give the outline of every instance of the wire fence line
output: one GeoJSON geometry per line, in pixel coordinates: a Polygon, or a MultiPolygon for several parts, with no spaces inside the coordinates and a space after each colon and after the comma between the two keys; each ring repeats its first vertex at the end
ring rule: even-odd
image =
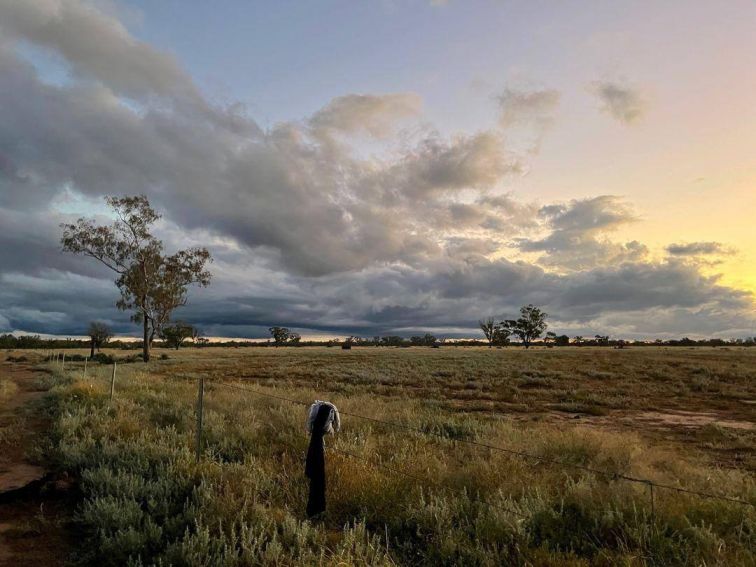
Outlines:
{"type": "MultiPolygon", "coordinates": [[[[654,488],[686,494],[700,498],[724,501],[756,509],[756,504],[748,501],[728,496],[661,483],[646,479],[603,470],[587,466],[504,447],[467,439],[451,439],[445,435],[404,424],[339,410],[341,415],[357,418],[402,430],[414,432],[425,436],[438,438],[448,442],[459,443],[516,456],[523,459],[535,461],[532,467],[542,464],[548,464],[590,473],[611,480],[618,480],[648,486],[651,508],[654,509],[654,488]]],[[[312,403],[280,395],[264,392],[254,389],[224,382],[213,381],[209,384],[290,403],[308,408],[312,403]]],[[[374,466],[424,482],[429,480],[386,465],[382,463],[374,463],[362,456],[333,447],[333,450],[359,460],[367,462],[374,466]]],[[[197,422],[198,426],[196,443],[198,457],[201,442],[202,414],[202,405],[205,381],[204,377],[199,377],[198,382],[197,422]]],[[[114,362],[110,379],[110,399],[112,402],[116,373],[116,366],[114,362]]],[[[59,364],[63,370],[62,360],[57,360],[54,356],[47,360],[59,364]]]]}
{"type": "MultiPolygon", "coordinates": [[[[470,491],[466,488],[462,488],[443,484],[436,479],[421,476],[386,464],[381,462],[375,462],[366,456],[342,449],[336,446],[330,446],[329,450],[348,457],[369,467],[380,469],[398,476],[402,476],[418,482],[422,484],[434,484],[443,489],[469,497],[470,491]]],[[[521,510],[517,510],[503,503],[497,503],[497,507],[523,519],[526,515],[521,510]]],[[[269,397],[309,407],[309,403],[278,396],[271,395],[269,397]]],[[[287,446],[297,452],[301,452],[302,449],[286,441],[280,440],[278,442],[287,446]]],[[[215,386],[221,385],[247,392],[250,392],[244,388],[234,387],[233,385],[216,382],[211,384],[215,386]]],[[[204,392],[204,380],[200,380],[200,384],[199,389],[204,392]]],[[[480,503],[490,506],[492,504],[479,499],[480,503]]],[[[197,449],[199,450],[200,446],[198,441],[197,449]]],[[[198,424],[200,423],[198,415],[198,424]]],[[[202,399],[201,396],[198,401],[202,399]]]]}
{"type": "MultiPolygon", "coordinates": [[[[415,432],[426,436],[430,436],[478,447],[536,461],[536,464],[544,463],[587,472],[613,480],[620,480],[647,486],[651,491],[655,488],[687,494],[703,498],[714,499],[751,507],[756,507],[753,503],[732,497],[660,483],[651,480],[598,469],[561,460],[541,456],[526,452],[472,440],[462,439],[451,440],[442,434],[399,423],[339,410],[339,414],[361,419],[407,431],[415,432]]],[[[220,386],[308,407],[311,403],[232,384],[221,382],[211,382],[215,386],[220,386]]]]}

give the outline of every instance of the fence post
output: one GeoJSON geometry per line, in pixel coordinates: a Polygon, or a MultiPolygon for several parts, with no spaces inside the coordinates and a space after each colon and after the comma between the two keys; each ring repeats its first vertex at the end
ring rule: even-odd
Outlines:
{"type": "Polygon", "coordinates": [[[199,377],[198,382],[197,414],[196,433],[196,462],[199,463],[201,455],[202,432],[203,420],[203,409],[204,387],[204,377],[199,377]]]}
{"type": "Polygon", "coordinates": [[[61,370],[64,370],[65,366],[65,353],[63,353],[61,365],[61,370]]]}
{"type": "Polygon", "coordinates": [[[654,490],[654,486],[652,482],[648,481],[649,495],[650,499],[651,513],[651,519],[652,523],[655,523],[655,505],[654,490]]]}
{"type": "Polygon", "coordinates": [[[114,393],[114,389],[117,363],[115,361],[113,364],[111,380],[110,391],[110,403],[112,403],[114,393]]]}
{"type": "Polygon", "coordinates": [[[83,373],[85,377],[87,373],[87,367],[88,357],[85,356],[84,366],[84,370],[83,373]]]}

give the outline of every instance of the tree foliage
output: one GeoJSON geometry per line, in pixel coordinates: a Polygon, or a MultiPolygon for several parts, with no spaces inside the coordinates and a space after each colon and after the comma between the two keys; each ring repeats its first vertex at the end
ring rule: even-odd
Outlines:
{"type": "Polygon", "coordinates": [[[285,327],[274,326],[269,328],[269,331],[274,340],[275,345],[278,346],[288,344],[298,344],[302,337],[297,333],[285,327]]]}
{"type": "Polygon", "coordinates": [[[508,333],[517,336],[527,349],[534,340],[541,336],[547,327],[546,319],[547,314],[531,304],[520,308],[520,317],[515,320],[506,320],[500,324],[508,333]]]}
{"type": "Polygon", "coordinates": [[[426,335],[420,336],[414,336],[410,338],[410,343],[414,346],[432,346],[436,345],[438,341],[436,337],[429,333],[424,334],[426,335]]]}
{"type": "Polygon", "coordinates": [[[212,276],[205,266],[212,260],[207,248],[189,248],[167,256],[163,250],[163,243],[151,233],[152,226],[162,217],[152,208],[146,196],[110,197],[105,199],[115,216],[115,222],[109,226],[98,226],[93,220],[81,218],[74,224],[63,224],[62,246],[65,251],[92,257],[117,274],[116,284],[121,294],[117,307],[122,310],[133,310],[132,320],[143,325],[143,354],[145,361],[149,360],[150,347],[154,338],[168,322],[173,311],[177,308],[186,304],[188,287],[193,284],[207,287],[212,276]]]}
{"type": "Polygon", "coordinates": [[[510,331],[500,323],[495,323],[494,318],[489,316],[487,319],[479,321],[479,325],[489,345],[489,348],[493,346],[505,346],[509,341],[510,331]]]}
{"type": "Polygon", "coordinates": [[[99,352],[107,343],[113,334],[110,328],[103,322],[94,321],[90,323],[88,330],[88,336],[90,337],[91,345],[90,357],[94,357],[95,353],[95,350],[99,352]]]}
{"type": "Polygon", "coordinates": [[[160,332],[160,336],[169,348],[174,348],[178,351],[180,347],[187,339],[192,338],[196,340],[197,334],[196,330],[192,325],[180,321],[175,323],[167,325],[164,325],[160,332]]]}

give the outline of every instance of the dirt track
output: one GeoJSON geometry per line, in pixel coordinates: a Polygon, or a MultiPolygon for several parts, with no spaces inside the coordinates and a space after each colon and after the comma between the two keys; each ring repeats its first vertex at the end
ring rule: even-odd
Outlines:
{"type": "Polygon", "coordinates": [[[69,505],[64,491],[56,490],[62,484],[54,482],[44,468],[30,459],[28,452],[48,425],[46,421],[34,407],[44,394],[37,384],[37,374],[25,364],[6,362],[0,364],[0,376],[14,382],[19,388],[14,395],[0,405],[0,498],[0,567],[35,565],[40,566],[64,565],[69,547],[66,537],[66,529],[70,516],[69,505]]]}

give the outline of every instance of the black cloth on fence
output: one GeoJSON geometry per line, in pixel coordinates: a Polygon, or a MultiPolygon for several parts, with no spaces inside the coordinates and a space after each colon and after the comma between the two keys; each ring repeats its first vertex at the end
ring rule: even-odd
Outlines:
{"type": "Polygon", "coordinates": [[[325,494],[326,486],[325,465],[324,444],[323,437],[326,433],[325,427],[333,408],[327,404],[322,404],[319,409],[313,424],[306,460],[305,473],[310,480],[310,488],[307,509],[307,517],[313,517],[325,512],[326,506],[325,494]]]}

